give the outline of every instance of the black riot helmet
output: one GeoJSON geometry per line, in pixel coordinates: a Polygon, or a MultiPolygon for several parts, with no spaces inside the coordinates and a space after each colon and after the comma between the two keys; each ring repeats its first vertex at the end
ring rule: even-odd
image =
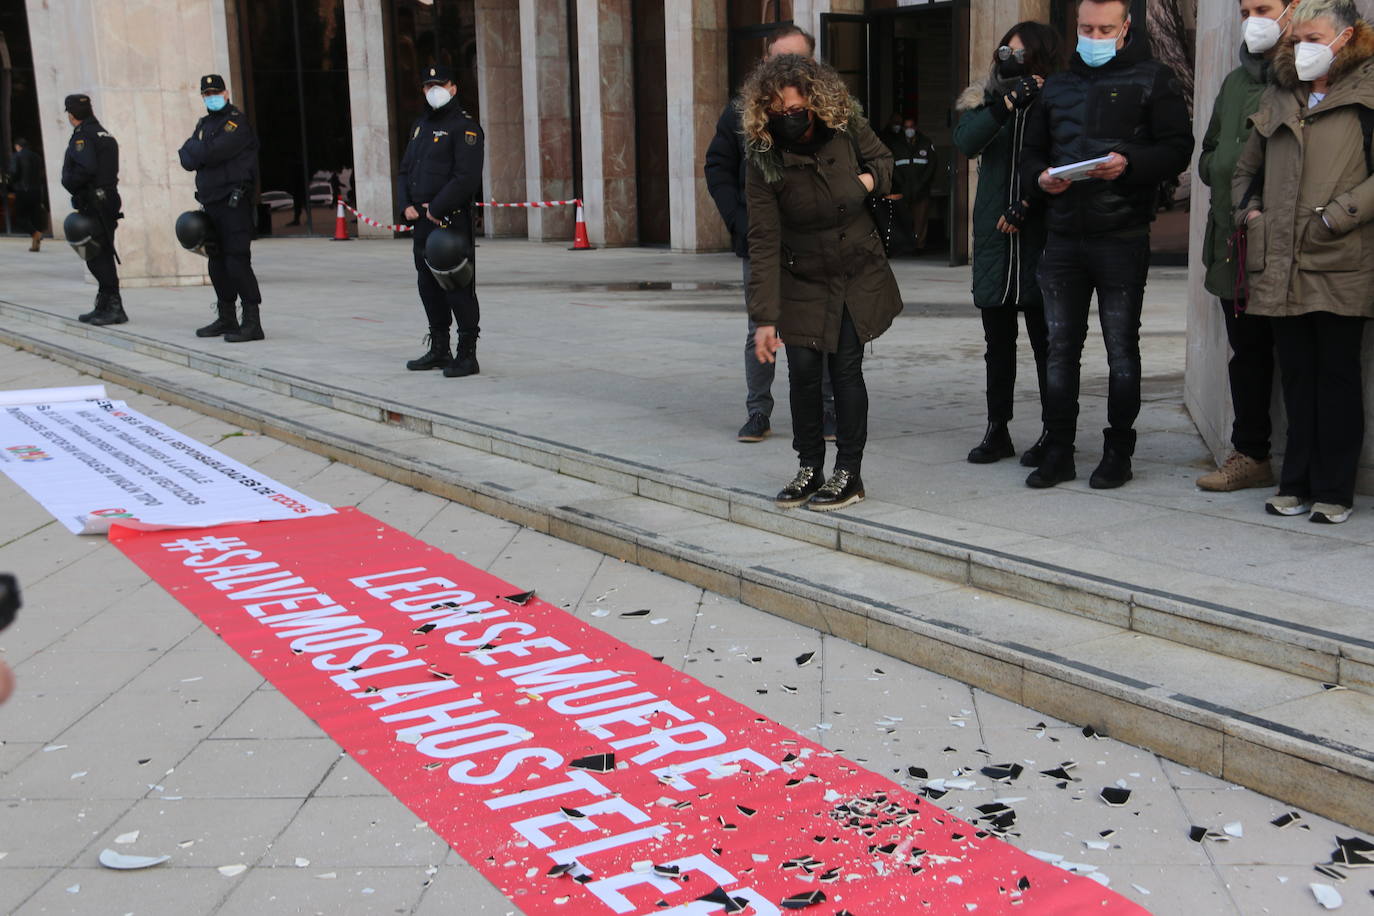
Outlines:
{"type": "Polygon", "coordinates": [[[100,226],[94,219],[80,212],[73,212],[64,219],[63,230],[65,238],[83,261],[89,261],[99,255],[103,249],[97,237],[103,235],[100,226]]]}
{"type": "Polygon", "coordinates": [[[471,285],[474,277],[474,246],[472,236],[465,220],[460,219],[458,224],[434,230],[425,243],[425,261],[439,286],[446,291],[452,291],[471,285]]]}
{"type": "Polygon", "coordinates": [[[175,233],[180,244],[187,250],[207,257],[214,254],[218,241],[213,225],[203,210],[194,210],[182,213],[177,219],[175,225],[175,233]]]}

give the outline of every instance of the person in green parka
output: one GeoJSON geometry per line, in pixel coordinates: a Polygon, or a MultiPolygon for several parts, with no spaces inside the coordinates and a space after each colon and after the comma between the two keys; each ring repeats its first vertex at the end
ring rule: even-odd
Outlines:
{"type": "MultiPolygon", "coordinates": [[[[1010,28],[994,53],[992,72],[986,81],[970,86],[959,98],[960,117],[954,131],[954,143],[967,157],[980,160],[973,218],[973,299],[980,312],[984,328],[988,425],[982,441],[968,455],[969,463],[986,464],[1016,455],[1008,427],[1013,415],[1017,354],[1018,314],[1023,314],[1036,365],[1042,405],[1046,388],[1047,329],[1036,269],[1047,238],[1041,189],[1022,186],[1019,169],[1025,123],[1046,78],[1062,68],[1061,40],[1052,27],[1036,22],[1022,22],[1010,28]]],[[[1046,442],[1043,432],[1038,441],[1022,455],[1021,465],[1038,468],[1046,442]]]]}
{"type": "Polygon", "coordinates": [[[1240,63],[1222,83],[1203,142],[1198,168],[1201,180],[1211,188],[1211,204],[1203,250],[1206,290],[1220,299],[1231,353],[1228,369],[1233,410],[1232,451],[1219,468],[1196,480],[1202,490],[1226,492],[1275,484],[1270,457],[1272,426],[1270,408],[1274,374],[1274,346],[1270,318],[1247,313],[1243,290],[1237,291],[1237,265],[1233,256],[1231,240],[1235,230],[1231,186],[1237,163],[1251,132],[1250,117],[1256,113],[1269,78],[1270,63],[1292,21],[1286,0],[1239,0],[1245,41],[1240,50],[1240,63]]]}

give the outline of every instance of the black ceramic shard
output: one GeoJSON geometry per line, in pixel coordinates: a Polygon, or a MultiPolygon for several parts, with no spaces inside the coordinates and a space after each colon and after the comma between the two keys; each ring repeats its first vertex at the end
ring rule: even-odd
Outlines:
{"type": "Polygon", "coordinates": [[[528,591],[508,596],[502,596],[501,600],[520,606],[526,605],[536,594],[535,590],[528,591]]]}
{"type": "Polygon", "coordinates": [[[603,753],[581,757],[570,762],[569,766],[601,773],[612,772],[615,768],[615,753],[603,753]]]}

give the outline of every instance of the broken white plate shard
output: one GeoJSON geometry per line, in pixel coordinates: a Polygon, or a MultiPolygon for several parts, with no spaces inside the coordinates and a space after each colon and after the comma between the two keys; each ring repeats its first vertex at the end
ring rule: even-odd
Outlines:
{"type": "Polygon", "coordinates": [[[1084,840],[1083,845],[1089,849],[1100,850],[1108,850],[1111,846],[1110,842],[1105,840],[1084,840]]]}
{"type": "Polygon", "coordinates": [[[1232,822],[1223,826],[1223,831],[1231,837],[1239,838],[1243,837],[1243,826],[1241,822],[1232,822]]]}
{"type": "Polygon", "coordinates": [[[299,868],[308,867],[310,863],[309,859],[301,857],[295,857],[294,862],[295,866],[299,868]]]}
{"type": "Polygon", "coordinates": [[[315,876],[316,878],[321,879],[333,879],[337,878],[337,872],[330,872],[328,873],[323,873],[315,876]]]}
{"type": "Polygon", "coordinates": [[[603,618],[609,616],[610,612],[609,610],[597,608],[591,612],[591,616],[599,618],[603,618]]]}
{"type": "Polygon", "coordinates": [[[1139,893],[1143,895],[1150,895],[1151,893],[1148,889],[1138,884],[1134,884],[1130,885],[1139,893]]]}
{"type": "Polygon", "coordinates": [[[135,843],[140,835],[140,831],[137,830],[122,834],[116,837],[114,843],[124,845],[135,843]]]}
{"type": "Polygon", "coordinates": [[[68,778],[71,780],[75,780],[83,777],[88,775],[88,771],[79,771],[74,773],[68,778]]]}
{"type": "Polygon", "coordinates": [[[1087,877],[1101,884],[1102,886],[1107,887],[1110,885],[1110,878],[1106,874],[1099,872],[1092,872],[1087,875],[1087,877]]]}
{"type": "Polygon", "coordinates": [[[1317,901],[1322,907],[1328,910],[1339,908],[1343,903],[1343,899],[1337,890],[1329,885],[1312,883],[1309,887],[1317,901]]]}
{"type": "Polygon", "coordinates": [[[241,874],[247,870],[247,866],[243,864],[220,866],[218,870],[220,874],[226,877],[234,877],[241,874]]]}
{"type": "Polygon", "coordinates": [[[169,860],[170,856],[166,855],[158,856],[139,856],[122,854],[106,847],[99,855],[99,863],[108,868],[119,870],[133,870],[153,867],[169,860]]]}
{"type": "Polygon", "coordinates": [[[65,889],[67,893],[72,894],[76,894],[80,892],[80,884],[75,884],[70,886],[65,889]]]}
{"type": "Polygon", "coordinates": [[[68,747],[68,745],[63,744],[61,745],[52,745],[46,746],[42,749],[45,753],[49,752],[53,752],[59,750],[64,749],[68,747]]]}

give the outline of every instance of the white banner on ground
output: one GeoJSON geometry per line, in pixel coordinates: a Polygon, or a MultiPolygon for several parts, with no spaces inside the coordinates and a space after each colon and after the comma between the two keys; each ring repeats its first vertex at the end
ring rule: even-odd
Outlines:
{"type": "Polygon", "coordinates": [[[103,399],[108,398],[104,384],[95,385],[53,388],[10,390],[0,391],[0,407],[23,405],[50,404],[103,399]]]}
{"type": "Polygon", "coordinates": [[[236,522],[264,521],[332,514],[334,509],[279,484],[227,456],[133,410],[120,400],[0,407],[0,469],[74,533],[105,533],[112,523],[143,530],[210,526],[236,522]]]}

